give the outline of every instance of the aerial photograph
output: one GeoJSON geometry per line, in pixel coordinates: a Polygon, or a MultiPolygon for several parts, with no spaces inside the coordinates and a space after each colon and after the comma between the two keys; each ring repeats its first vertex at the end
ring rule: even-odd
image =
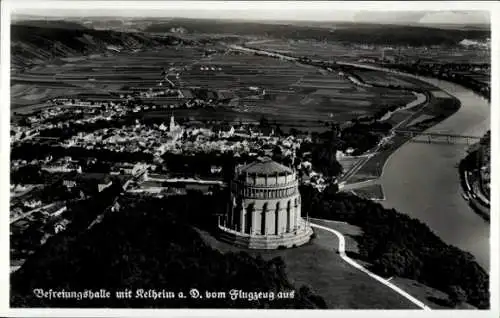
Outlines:
{"type": "Polygon", "coordinates": [[[10,172],[9,308],[90,308],[323,309],[490,310],[490,134],[491,20],[489,11],[391,11],[310,7],[294,11],[286,6],[267,8],[265,3],[247,8],[223,3],[202,9],[188,8],[158,9],[98,9],[16,8],[10,15],[10,172]]]}

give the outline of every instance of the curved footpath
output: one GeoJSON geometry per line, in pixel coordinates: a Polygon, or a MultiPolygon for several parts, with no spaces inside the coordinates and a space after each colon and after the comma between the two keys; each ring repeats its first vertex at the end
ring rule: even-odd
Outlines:
{"type": "MultiPolygon", "coordinates": [[[[434,144],[406,143],[394,152],[386,163],[380,181],[384,190],[386,200],[380,202],[386,207],[395,209],[427,224],[433,232],[445,242],[471,253],[485,270],[489,271],[489,255],[490,225],[474,212],[462,196],[463,192],[459,177],[458,164],[466,155],[467,145],[446,145],[434,144]]],[[[457,112],[440,123],[428,129],[427,132],[443,133],[460,135],[483,136],[490,128],[490,107],[488,102],[470,90],[456,84],[436,79],[408,74],[381,67],[355,63],[347,63],[337,62],[341,64],[395,73],[403,76],[412,77],[431,84],[445,92],[457,98],[461,103],[461,107],[457,112]]],[[[282,58],[293,61],[298,59],[280,54],[247,48],[232,44],[231,49],[264,54],[269,56],[282,58]]]]}
{"type": "Polygon", "coordinates": [[[313,228],[318,228],[329,232],[337,236],[339,242],[338,251],[341,258],[350,265],[361,271],[365,273],[372,278],[378,281],[382,284],[390,288],[404,297],[420,308],[426,310],[430,310],[430,308],[420,301],[387,280],[375,274],[364,267],[347,256],[345,252],[345,239],[343,235],[339,232],[331,228],[316,224],[310,223],[313,228]]]}

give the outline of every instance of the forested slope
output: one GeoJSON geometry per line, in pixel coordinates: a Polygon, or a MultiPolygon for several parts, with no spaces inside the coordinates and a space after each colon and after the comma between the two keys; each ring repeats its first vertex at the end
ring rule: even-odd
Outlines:
{"type": "Polygon", "coordinates": [[[303,26],[292,24],[268,24],[252,22],[203,20],[173,19],[167,22],[155,23],[144,30],[148,32],[167,32],[172,28],[183,27],[190,33],[227,33],[243,35],[256,35],[290,39],[309,39],[347,42],[348,43],[399,45],[455,45],[465,39],[483,40],[490,37],[490,32],[483,30],[463,30],[451,29],[445,30],[436,28],[394,25],[382,25],[374,24],[369,27],[365,24],[358,25],[354,24],[348,25],[344,24],[337,28],[331,28],[303,26]]]}
{"type": "Polygon", "coordinates": [[[14,67],[21,67],[45,61],[55,57],[69,57],[87,55],[105,52],[111,50],[128,50],[154,48],[167,45],[175,45],[181,43],[186,43],[186,41],[173,36],[158,37],[142,33],[130,33],[106,30],[96,30],[86,28],[76,23],[61,21],[51,21],[47,22],[33,21],[27,21],[25,22],[19,22],[11,26],[11,62],[14,67]]]}

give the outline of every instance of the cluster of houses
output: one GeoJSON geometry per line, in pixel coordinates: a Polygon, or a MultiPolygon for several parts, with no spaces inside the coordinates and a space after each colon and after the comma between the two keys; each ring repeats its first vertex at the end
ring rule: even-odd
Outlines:
{"type": "MultiPolygon", "coordinates": [[[[24,118],[29,125],[19,125],[14,122],[11,126],[11,143],[22,141],[40,135],[40,132],[51,129],[68,127],[74,124],[94,123],[100,120],[105,120],[109,121],[115,118],[123,117],[126,114],[127,110],[121,106],[112,105],[107,107],[104,111],[93,109],[72,109],[57,107],[42,110],[41,112],[28,116],[24,118]],[[84,115],[84,118],[72,119],[73,118],[62,119],[56,123],[46,120],[64,116],[64,114],[84,115]]],[[[96,104],[100,107],[102,104],[96,104]]]]}
{"type": "Polygon", "coordinates": [[[11,246],[10,272],[12,273],[18,270],[24,263],[27,257],[40,245],[44,244],[50,237],[67,229],[71,221],[61,216],[63,212],[67,211],[67,205],[63,202],[58,202],[45,206],[40,206],[42,202],[35,200],[31,200],[24,204],[23,208],[31,209],[36,212],[18,212],[23,210],[19,206],[13,209],[18,210],[17,215],[11,216],[10,233],[11,236],[21,237],[17,240],[24,240],[23,246],[11,246]],[[29,233],[39,232],[41,235],[39,241],[34,241],[33,236],[29,233]]]}
{"type": "Polygon", "coordinates": [[[170,125],[171,126],[159,125],[149,126],[141,124],[137,121],[135,125],[118,129],[106,128],[89,133],[79,133],[60,144],[65,147],[79,147],[87,149],[101,149],[110,150],[118,152],[139,152],[150,153],[159,156],[163,154],[167,149],[178,141],[184,135],[184,129],[173,121],[173,116],[170,125]]]}

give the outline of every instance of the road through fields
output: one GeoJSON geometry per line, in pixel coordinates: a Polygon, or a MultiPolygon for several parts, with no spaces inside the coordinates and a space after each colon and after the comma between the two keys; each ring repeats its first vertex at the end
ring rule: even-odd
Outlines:
{"type": "MultiPolygon", "coordinates": [[[[425,223],[444,241],[471,253],[485,270],[489,270],[490,254],[490,224],[472,210],[468,203],[462,196],[459,172],[457,168],[458,163],[466,156],[468,145],[461,144],[449,145],[418,143],[407,143],[395,151],[385,164],[380,180],[386,200],[381,202],[386,208],[393,208],[425,223]]],[[[416,76],[394,72],[401,75],[411,77],[435,86],[444,92],[443,96],[450,95],[458,99],[462,105],[458,111],[442,122],[430,128],[425,132],[460,135],[483,136],[490,128],[490,106],[488,102],[470,90],[454,83],[431,78],[416,76]]],[[[380,67],[349,63],[344,64],[388,72],[394,71],[380,67]]]]}
{"type": "MultiPolygon", "coordinates": [[[[462,144],[442,146],[438,144],[406,143],[391,156],[384,167],[383,173],[380,179],[386,199],[382,204],[389,208],[393,208],[425,223],[444,241],[471,253],[483,268],[489,271],[490,253],[490,225],[472,210],[462,196],[462,192],[457,165],[461,159],[465,157],[468,146],[462,144]]],[[[435,86],[442,91],[457,98],[461,104],[460,110],[442,122],[427,130],[429,132],[460,135],[483,136],[490,128],[490,106],[488,102],[468,89],[452,83],[431,78],[420,77],[394,72],[406,76],[416,78],[424,82],[435,86]]],[[[232,47],[236,49],[262,53],[273,56],[286,58],[279,54],[239,47],[232,47]]],[[[388,72],[394,71],[379,67],[348,63],[343,63],[350,65],[388,72]]]]}

